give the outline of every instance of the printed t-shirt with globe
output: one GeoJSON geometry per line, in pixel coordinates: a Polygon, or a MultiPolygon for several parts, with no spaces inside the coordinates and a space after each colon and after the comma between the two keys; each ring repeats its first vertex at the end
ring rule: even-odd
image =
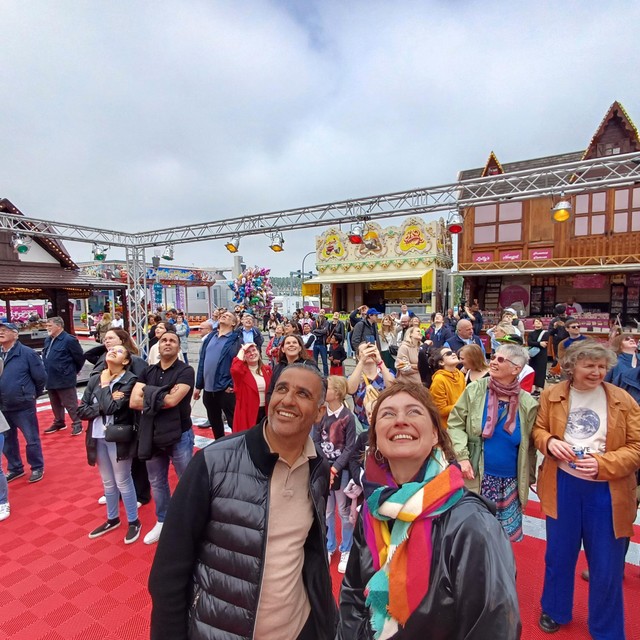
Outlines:
{"type": "MultiPolygon", "coordinates": [[[[574,447],[584,448],[585,453],[604,454],[606,446],[607,422],[607,404],[606,393],[602,385],[595,389],[583,391],[571,388],[569,399],[569,413],[564,438],[567,443],[574,447]]],[[[581,479],[594,480],[573,469],[565,462],[560,462],[559,466],[564,471],[581,479]]]]}

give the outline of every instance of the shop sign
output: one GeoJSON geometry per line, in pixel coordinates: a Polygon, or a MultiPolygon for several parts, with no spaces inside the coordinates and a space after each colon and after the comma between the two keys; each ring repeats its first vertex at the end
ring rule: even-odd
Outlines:
{"type": "Polygon", "coordinates": [[[485,252],[481,253],[475,253],[472,255],[473,263],[485,263],[492,262],[494,258],[493,252],[485,252]]]}
{"type": "Polygon", "coordinates": [[[504,251],[500,253],[500,261],[522,261],[522,251],[511,251],[504,251]]]}
{"type": "Polygon", "coordinates": [[[547,260],[553,258],[553,253],[552,249],[533,249],[529,251],[529,260],[547,260]]]}
{"type": "Polygon", "coordinates": [[[336,258],[343,258],[345,254],[345,248],[339,236],[335,233],[330,232],[325,238],[323,247],[321,251],[321,257],[325,259],[336,258]]]}
{"type": "Polygon", "coordinates": [[[627,285],[635,287],[640,286],[640,274],[636,273],[632,273],[634,274],[628,274],[627,277],[627,285]]]}
{"type": "Polygon", "coordinates": [[[573,277],[573,287],[577,289],[599,289],[604,288],[607,284],[607,276],[602,274],[578,274],[573,277]]]}
{"type": "Polygon", "coordinates": [[[405,252],[413,249],[424,250],[427,244],[425,236],[422,229],[417,224],[409,224],[404,230],[400,243],[400,251],[405,252]]]}
{"type": "Polygon", "coordinates": [[[433,287],[434,273],[433,268],[424,274],[421,278],[421,285],[422,293],[433,293],[433,287]]]}

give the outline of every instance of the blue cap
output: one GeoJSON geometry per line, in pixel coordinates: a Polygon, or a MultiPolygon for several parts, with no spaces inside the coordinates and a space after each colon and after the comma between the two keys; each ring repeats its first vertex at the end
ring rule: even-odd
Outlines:
{"type": "Polygon", "coordinates": [[[16,332],[20,332],[16,324],[8,322],[0,322],[0,328],[4,327],[10,330],[12,330],[16,332]]]}
{"type": "Polygon", "coordinates": [[[374,315],[380,315],[381,312],[380,312],[374,308],[369,308],[366,314],[367,316],[374,315]]]}

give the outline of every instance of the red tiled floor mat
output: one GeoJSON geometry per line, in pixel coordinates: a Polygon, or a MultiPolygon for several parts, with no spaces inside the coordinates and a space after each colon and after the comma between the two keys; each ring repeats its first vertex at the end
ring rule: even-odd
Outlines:
{"type": "MultiPolygon", "coordinates": [[[[68,429],[63,432],[43,437],[45,476],[42,482],[32,485],[27,483],[28,475],[9,484],[11,517],[0,525],[0,639],[26,640],[136,640],[149,637],[150,602],[146,583],[155,547],[142,544],[142,537],[156,523],[152,504],[141,508],[140,517],[143,524],[142,536],[136,543],[125,547],[123,540],[126,528],[122,526],[111,533],[91,541],[86,534],[106,518],[105,507],[96,503],[103,490],[97,469],[87,466],[83,437],[71,437],[68,429]]],[[[526,537],[524,542],[514,546],[518,565],[518,585],[525,640],[548,638],[537,627],[544,566],[544,541],[526,537]]],[[[628,565],[625,586],[627,640],[640,638],[640,579],[638,567],[628,565]]],[[[574,621],[553,636],[559,639],[589,640],[586,626],[588,585],[578,577],[576,581],[574,621]]],[[[339,555],[335,554],[331,565],[336,596],[342,576],[336,572],[339,555]]],[[[41,430],[50,425],[50,411],[39,412],[41,430]]],[[[578,572],[586,566],[581,556],[578,572]]]]}

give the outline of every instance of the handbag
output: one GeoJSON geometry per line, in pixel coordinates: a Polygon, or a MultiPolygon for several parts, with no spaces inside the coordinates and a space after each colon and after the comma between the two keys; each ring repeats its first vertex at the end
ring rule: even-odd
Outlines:
{"type": "Polygon", "coordinates": [[[396,357],[398,353],[398,346],[396,345],[391,344],[390,346],[389,344],[389,351],[392,356],[396,357]]]}
{"type": "Polygon", "coordinates": [[[529,355],[532,358],[539,354],[541,350],[539,347],[528,347],[529,355]]]}
{"type": "Polygon", "coordinates": [[[111,423],[106,426],[105,431],[105,441],[119,443],[128,443],[134,440],[136,433],[136,427],[132,424],[111,423]]]}

